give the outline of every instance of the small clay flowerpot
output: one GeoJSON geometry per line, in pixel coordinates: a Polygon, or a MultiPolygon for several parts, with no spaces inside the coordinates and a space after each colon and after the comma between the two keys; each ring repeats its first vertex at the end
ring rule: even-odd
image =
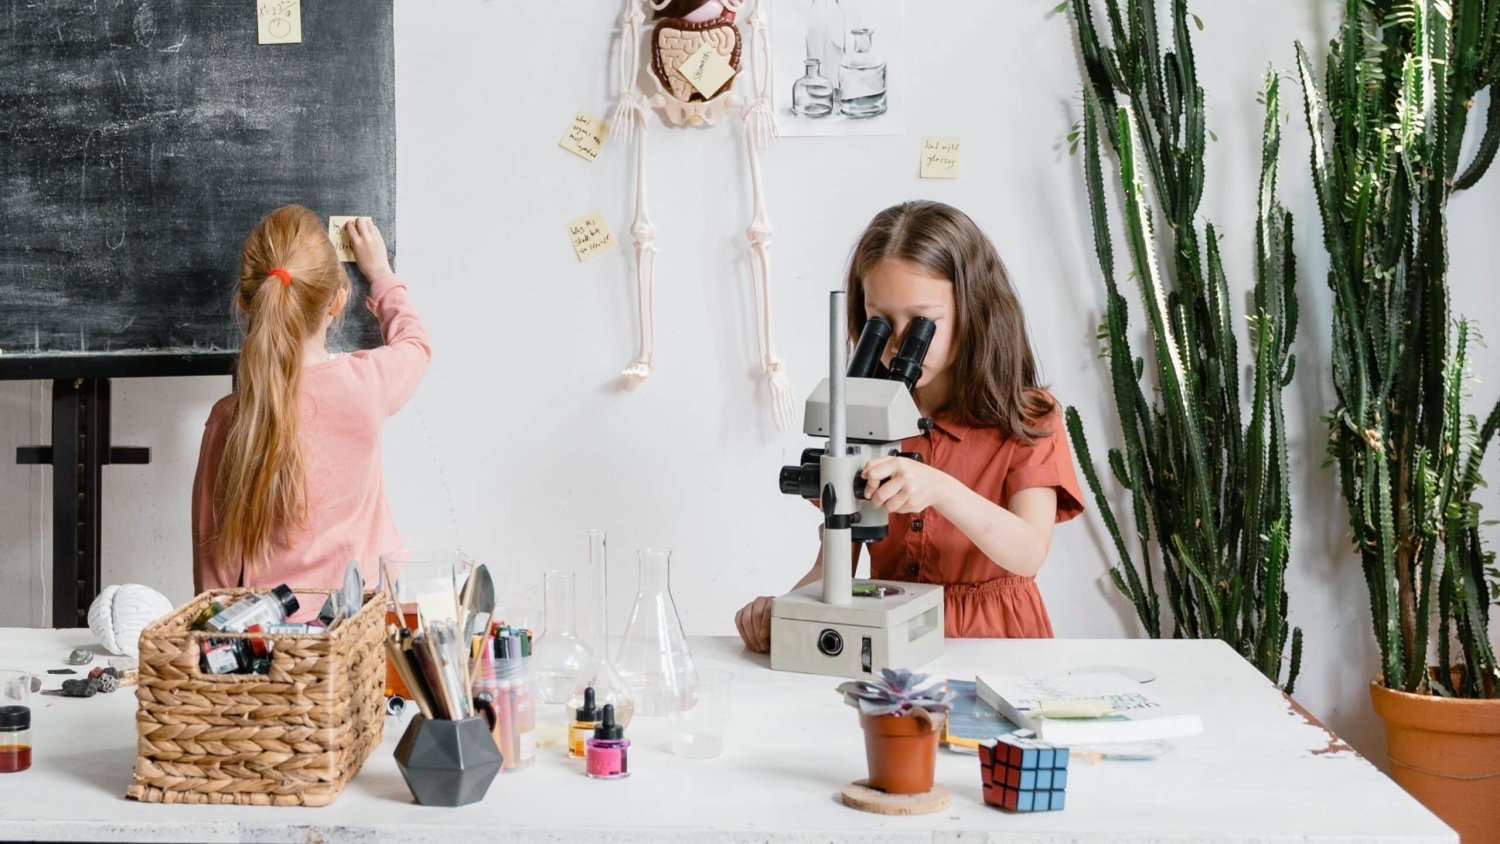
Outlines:
{"type": "Polygon", "coordinates": [[[938,741],[945,715],[936,713],[930,720],[910,715],[869,716],[861,713],[860,722],[864,730],[870,787],[892,794],[920,794],[932,790],[938,741]]]}

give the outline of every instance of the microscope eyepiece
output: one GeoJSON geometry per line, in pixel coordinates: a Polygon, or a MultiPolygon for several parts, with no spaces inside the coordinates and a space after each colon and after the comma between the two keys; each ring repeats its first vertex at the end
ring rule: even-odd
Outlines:
{"type": "Polygon", "coordinates": [[[892,323],[882,317],[871,317],[866,322],[851,356],[846,376],[853,378],[869,378],[875,376],[883,352],[893,331],[892,323]]]}
{"type": "Polygon", "coordinates": [[[922,365],[935,331],[935,322],[924,317],[915,317],[908,327],[896,356],[889,365],[889,379],[903,381],[909,391],[914,388],[922,374],[922,365]]]}

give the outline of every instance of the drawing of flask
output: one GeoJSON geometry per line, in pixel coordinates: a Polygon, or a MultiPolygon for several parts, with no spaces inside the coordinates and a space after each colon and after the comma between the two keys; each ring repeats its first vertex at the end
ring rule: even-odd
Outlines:
{"type": "Polygon", "coordinates": [[[649,716],[667,714],[678,697],[690,693],[697,674],[670,588],[670,551],[647,548],[639,551],[639,588],[616,663],[634,698],[636,713],[649,716]]]}
{"type": "Polygon", "coordinates": [[[806,59],[818,61],[821,73],[826,73],[831,89],[832,100],[836,102],[838,95],[835,79],[844,56],[847,33],[843,3],[848,0],[811,0],[806,33],[806,59]]]}
{"type": "Polygon", "coordinates": [[[887,64],[872,51],[873,30],[866,28],[853,29],[853,52],[847,53],[839,72],[839,89],[838,102],[841,113],[852,118],[868,118],[884,114],[887,109],[887,64]]]}
{"type": "Polygon", "coordinates": [[[806,75],[795,83],[793,94],[793,112],[798,115],[815,118],[827,116],[834,111],[833,98],[834,90],[831,82],[820,73],[820,62],[816,59],[810,58],[805,61],[806,75]]]}

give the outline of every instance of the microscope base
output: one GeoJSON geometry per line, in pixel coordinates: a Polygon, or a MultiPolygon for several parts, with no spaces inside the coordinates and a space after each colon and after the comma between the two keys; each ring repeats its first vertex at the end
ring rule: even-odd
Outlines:
{"type": "Polygon", "coordinates": [[[814,583],[775,599],[772,610],[771,665],[773,670],[856,678],[878,674],[883,667],[916,669],[942,655],[944,634],[943,597],[942,586],[916,583],[856,580],[855,592],[881,586],[900,591],[880,597],[856,594],[851,604],[840,606],[821,601],[821,583],[814,583]]]}

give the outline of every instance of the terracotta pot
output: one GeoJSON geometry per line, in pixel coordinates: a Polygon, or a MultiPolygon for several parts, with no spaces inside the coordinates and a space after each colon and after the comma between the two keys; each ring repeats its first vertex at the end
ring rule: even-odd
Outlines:
{"type": "Polygon", "coordinates": [[[860,722],[864,730],[870,787],[894,794],[915,794],[929,792],[933,786],[936,753],[944,715],[934,715],[931,721],[912,716],[868,716],[861,713],[860,722]]]}
{"type": "Polygon", "coordinates": [[[1394,691],[1372,682],[1371,695],[1374,710],[1385,722],[1390,777],[1458,832],[1464,844],[1500,843],[1500,699],[1455,699],[1394,691]]]}

